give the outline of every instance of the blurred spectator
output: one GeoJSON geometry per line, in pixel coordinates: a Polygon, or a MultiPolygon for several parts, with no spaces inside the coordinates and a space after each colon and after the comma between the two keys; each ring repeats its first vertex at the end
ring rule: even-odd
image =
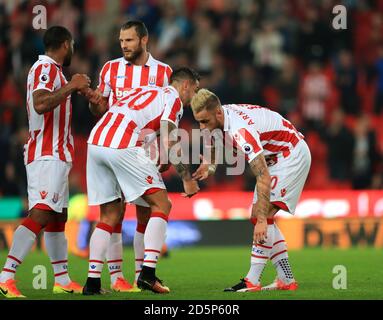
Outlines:
{"type": "Polygon", "coordinates": [[[202,13],[197,15],[194,19],[195,24],[196,28],[192,42],[192,47],[195,52],[196,60],[196,66],[202,73],[207,72],[211,72],[214,56],[217,52],[218,47],[220,43],[220,38],[218,33],[212,26],[212,22],[207,14],[202,13]]]}
{"type": "Polygon", "coordinates": [[[377,88],[375,104],[375,113],[377,114],[381,114],[383,110],[383,46],[382,44],[379,48],[378,54],[378,58],[376,62],[377,82],[377,88]]]}
{"type": "Polygon", "coordinates": [[[304,17],[300,24],[300,29],[297,37],[299,41],[297,45],[297,53],[302,62],[306,65],[314,59],[324,63],[328,56],[329,47],[331,44],[331,38],[328,37],[330,33],[327,27],[325,22],[320,19],[319,12],[318,8],[308,5],[308,7],[304,9],[304,17]]]}
{"type": "Polygon", "coordinates": [[[247,103],[251,104],[264,105],[264,100],[262,94],[262,86],[255,67],[249,64],[241,65],[239,72],[238,86],[234,89],[236,94],[233,98],[232,103],[247,103]]]}
{"type": "Polygon", "coordinates": [[[267,84],[272,78],[274,72],[280,69],[282,65],[284,56],[282,51],[283,43],[283,39],[279,32],[277,31],[273,22],[269,21],[264,21],[260,30],[254,33],[252,42],[251,46],[254,53],[254,62],[256,66],[260,67],[262,74],[263,79],[267,84]]]}
{"type": "Polygon", "coordinates": [[[311,62],[308,67],[308,71],[302,80],[301,95],[302,112],[305,119],[308,122],[309,126],[314,127],[321,124],[324,121],[326,112],[326,103],[330,96],[330,91],[331,87],[329,81],[329,80],[322,70],[322,68],[318,62],[311,62]]]}
{"type": "Polygon", "coordinates": [[[74,7],[71,0],[60,0],[57,7],[53,14],[51,21],[51,25],[58,25],[63,26],[69,30],[73,36],[74,40],[79,38],[79,25],[80,13],[78,9],[74,7]]]}
{"type": "Polygon", "coordinates": [[[3,192],[4,195],[16,195],[21,197],[25,199],[27,198],[27,188],[26,171],[24,165],[23,155],[24,149],[24,145],[28,138],[28,127],[23,127],[12,137],[10,147],[10,152],[8,160],[5,171],[5,178],[3,192]]]}
{"type": "Polygon", "coordinates": [[[283,116],[287,116],[288,114],[296,111],[298,107],[298,101],[299,91],[300,77],[298,72],[297,65],[293,57],[289,57],[291,56],[285,58],[282,68],[278,75],[277,79],[275,81],[274,85],[278,92],[279,96],[279,107],[278,112],[282,114],[283,116]]]}
{"type": "Polygon", "coordinates": [[[376,173],[376,168],[379,163],[379,155],[377,151],[376,133],[371,129],[368,115],[361,115],[358,119],[355,127],[354,138],[355,140],[353,152],[352,177],[352,185],[353,189],[367,189],[371,187],[373,179],[376,173]]]}
{"type": "Polygon", "coordinates": [[[340,93],[340,97],[341,105],[343,109],[346,114],[351,114],[356,115],[360,113],[360,103],[357,89],[358,79],[358,72],[354,63],[353,58],[351,52],[347,51],[341,51],[338,56],[338,60],[335,66],[336,76],[335,81],[340,93]]]}
{"type": "Polygon", "coordinates": [[[160,61],[168,53],[178,45],[178,40],[186,39],[190,34],[190,27],[189,22],[182,12],[181,8],[177,7],[173,2],[169,0],[164,2],[161,7],[162,12],[162,16],[157,25],[156,32],[158,37],[157,50],[156,56],[160,61]]]}
{"type": "Polygon", "coordinates": [[[327,155],[327,160],[330,178],[333,180],[343,182],[347,181],[351,175],[351,171],[353,159],[354,141],[353,133],[348,129],[346,125],[343,111],[339,108],[334,110],[331,116],[329,125],[323,126],[319,131],[321,137],[327,145],[328,152],[327,155]]]}

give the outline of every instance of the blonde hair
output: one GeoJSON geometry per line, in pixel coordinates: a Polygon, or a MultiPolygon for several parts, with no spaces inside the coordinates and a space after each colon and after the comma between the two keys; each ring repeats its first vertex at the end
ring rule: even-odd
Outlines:
{"type": "Polygon", "coordinates": [[[212,92],[206,89],[200,89],[193,97],[191,102],[191,106],[193,113],[198,113],[205,109],[208,110],[212,110],[217,107],[221,105],[219,98],[212,92]]]}

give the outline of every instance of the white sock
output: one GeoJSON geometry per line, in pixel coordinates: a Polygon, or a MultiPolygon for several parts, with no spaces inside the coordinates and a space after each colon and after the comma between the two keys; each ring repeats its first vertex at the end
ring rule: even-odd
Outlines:
{"type": "Polygon", "coordinates": [[[278,277],[281,280],[285,283],[291,283],[294,279],[288,258],[287,245],[284,237],[279,228],[275,224],[275,234],[274,238],[273,247],[271,251],[270,259],[276,269],[278,277]]]}
{"type": "Polygon", "coordinates": [[[262,244],[253,244],[252,248],[251,261],[251,265],[248,273],[246,277],[250,282],[256,285],[260,283],[262,273],[270,256],[271,251],[274,237],[274,224],[268,224],[267,229],[267,238],[265,243],[261,245],[262,244]]]}
{"type": "Polygon", "coordinates": [[[135,279],[136,283],[141,271],[144,259],[145,249],[144,240],[144,236],[146,227],[147,226],[142,224],[138,224],[134,235],[134,239],[133,246],[134,244],[135,262],[135,279]]]}
{"type": "Polygon", "coordinates": [[[90,249],[89,260],[89,266],[88,277],[93,278],[100,278],[107,251],[110,241],[111,236],[113,229],[112,227],[104,223],[98,223],[91,237],[90,242],[90,246],[89,251],[90,249]]]}
{"type": "Polygon", "coordinates": [[[167,222],[167,215],[160,213],[152,213],[151,217],[148,222],[144,236],[145,249],[143,265],[148,267],[155,268],[157,264],[159,256],[160,256],[161,250],[166,238],[167,222]]]}
{"type": "Polygon", "coordinates": [[[114,285],[118,278],[123,278],[122,267],[122,263],[123,261],[122,256],[123,252],[122,249],[122,236],[121,232],[117,233],[112,233],[106,255],[107,263],[112,285],[114,285]]]}
{"type": "Polygon", "coordinates": [[[68,260],[67,262],[68,255],[67,240],[65,236],[65,232],[50,232],[44,231],[44,238],[45,244],[53,269],[55,278],[55,282],[63,286],[68,285],[71,281],[69,277],[68,270],[68,260]]]}
{"type": "Polygon", "coordinates": [[[14,234],[11,248],[8,255],[3,269],[0,276],[0,281],[1,283],[5,282],[10,279],[14,279],[17,267],[21,264],[25,257],[31,249],[36,239],[37,234],[40,232],[41,228],[38,224],[28,217],[23,222],[21,225],[19,225],[14,234]]]}

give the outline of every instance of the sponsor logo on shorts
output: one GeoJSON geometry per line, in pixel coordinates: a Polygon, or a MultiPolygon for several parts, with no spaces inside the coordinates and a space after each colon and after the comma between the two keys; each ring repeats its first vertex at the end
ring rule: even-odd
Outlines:
{"type": "Polygon", "coordinates": [[[148,176],[147,175],[146,180],[149,184],[152,184],[153,182],[153,177],[152,176],[148,176]]]}
{"type": "Polygon", "coordinates": [[[59,198],[59,197],[58,193],[54,193],[54,195],[52,199],[53,203],[57,203],[59,198]]]}
{"type": "Polygon", "coordinates": [[[281,188],[281,196],[284,197],[287,191],[284,187],[282,190],[281,188]]]}
{"type": "Polygon", "coordinates": [[[40,193],[41,199],[45,199],[48,193],[49,192],[43,191],[38,192],[40,193]]]}

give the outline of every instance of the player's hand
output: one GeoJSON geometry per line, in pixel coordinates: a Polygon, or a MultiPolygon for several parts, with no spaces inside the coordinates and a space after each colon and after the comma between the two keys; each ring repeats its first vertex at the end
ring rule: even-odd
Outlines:
{"type": "Polygon", "coordinates": [[[266,218],[265,221],[260,221],[259,218],[254,228],[254,230],[253,239],[254,243],[264,244],[266,242],[267,236],[267,222],[266,218]]]}
{"type": "Polygon", "coordinates": [[[88,98],[89,102],[95,105],[99,105],[102,104],[103,98],[103,97],[99,89],[93,90],[89,88],[88,88],[84,90],[83,90],[85,97],[88,98]]]}
{"type": "Polygon", "coordinates": [[[76,74],[74,75],[73,75],[71,80],[70,83],[76,91],[84,91],[85,89],[89,88],[91,82],[89,77],[85,74],[76,74]]]}
{"type": "Polygon", "coordinates": [[[207,164],[201,164],[198,168],[192,175],[193,180],[196,180],[201,181],[207,179],[209,175],[209,165],[207,164]]]}
{"type": "Polygon", "coordinates": [[[182,195],[183,197],[187,197],[190,198],[196,194],[200,190],[198,185],[197,181],[193,180],[183,180],[184,191],[185,191],[182,195]]]}
{"type": "Polygon", "coordinates": [[[195,180],[201,181],[207,179],[209,175],[209,168],[210,166],[203,157],[204,156],[200,155],[201,163],[197,170],[192,174],[192,179],[195,180]]]}

